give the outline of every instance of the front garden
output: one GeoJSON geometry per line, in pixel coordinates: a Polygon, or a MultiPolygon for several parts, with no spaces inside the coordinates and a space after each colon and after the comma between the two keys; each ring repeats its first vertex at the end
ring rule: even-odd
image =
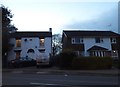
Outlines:
{"type": "Polygon", "coordinates": [[[61,69],[70,69],[68,70],[72,69],[70,70],[77,70],[75,69],[80,70],[90,70],[105,69],[111,69],[114,65],[117,66],[117,64],[115,64],[111,57],[78,57],[72,52],[63,52],[53,58],[54,62],[54,65],[60,68],[61,69]]]}

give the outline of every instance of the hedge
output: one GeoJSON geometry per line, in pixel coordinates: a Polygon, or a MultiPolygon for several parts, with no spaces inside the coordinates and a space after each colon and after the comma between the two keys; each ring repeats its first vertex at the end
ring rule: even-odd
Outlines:
{"type": "Polygon", "coordinates": [[[58,55],[54,57],[54,60],[55,66],[59,67],[61,69],[95,69],[93,70],[98,69],[108,69],[112,68],[112,58],[110,57],[77,57],[74,52],[68,51],[70,52],[63,52],[58,55]]]}
{"type": "Polygon", "coordinates": [[[76,57],[75,53],[71,52],[63,52],[61,53],[55,57],[55,65],[59,67],[61,69],[68,69],[72,67],[72,62],[75,57],[76,57]]]}
{"type": "Polygon", "coordinates": [[[72,62],[72,69],[108,69],[112,68],[112,58],[110,57],[82,57],[78,58],[74,58],[72,62]]]}

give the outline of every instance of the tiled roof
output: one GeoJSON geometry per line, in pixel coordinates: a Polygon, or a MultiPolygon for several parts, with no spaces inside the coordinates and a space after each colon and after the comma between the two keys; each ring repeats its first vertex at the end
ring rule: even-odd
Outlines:
{"type": "Polygon", "coordinates": [[[120,36],[120,34],[114,33],[116,32],[108,31],[86,31],[74,30],[76,31],[70,30],[65,30],[63,31],[64,33],[67,37],[80,36],[85,36],[83,37],[87,36],[85,37],[98,36],[104,36],[107,37],[105,36],[110,37],[116,37],[120,36]]]}
{"type": "Polygon", "coordinates": [[[27,32],[16,32],[11,34],[11,37],[19,38],[24,37],[52,37],[52,32],[37,32],[29,31],[27,32]]]}
{"type": "Polygon", "coordinates": [[[100,50],[109,50],[103,47],[98,46],[94,46],[90,48],[86,51],[90,51],[93,50],[91,51],[100,50]]]}

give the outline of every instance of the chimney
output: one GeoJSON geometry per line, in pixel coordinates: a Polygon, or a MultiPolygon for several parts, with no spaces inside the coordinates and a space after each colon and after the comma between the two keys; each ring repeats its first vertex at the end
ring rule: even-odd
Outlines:
{"type": "Polygon", "coordinates": [[[52,28],[49,28],[49,32],[52,32],[52,28]]]}

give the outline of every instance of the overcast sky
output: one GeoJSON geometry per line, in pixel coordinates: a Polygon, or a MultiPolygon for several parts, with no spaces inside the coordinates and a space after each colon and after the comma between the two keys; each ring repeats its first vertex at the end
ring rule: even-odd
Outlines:
{"type": "Polygon", "coordinates": [[[50,29],[48,28],[53,28],[53,34],[62,32],[62,30],[69,29],[89,30],[111,30],[117,32],[118,32],[118,2],[119,0],[78,0],[55,0],[49,0],[49,3],[48,0],[2,0],[2,4],[6,7],[8,7],[14,15],[12,23],[13,24],[17,27],[19,31],[47,31],[50,29]]]}

